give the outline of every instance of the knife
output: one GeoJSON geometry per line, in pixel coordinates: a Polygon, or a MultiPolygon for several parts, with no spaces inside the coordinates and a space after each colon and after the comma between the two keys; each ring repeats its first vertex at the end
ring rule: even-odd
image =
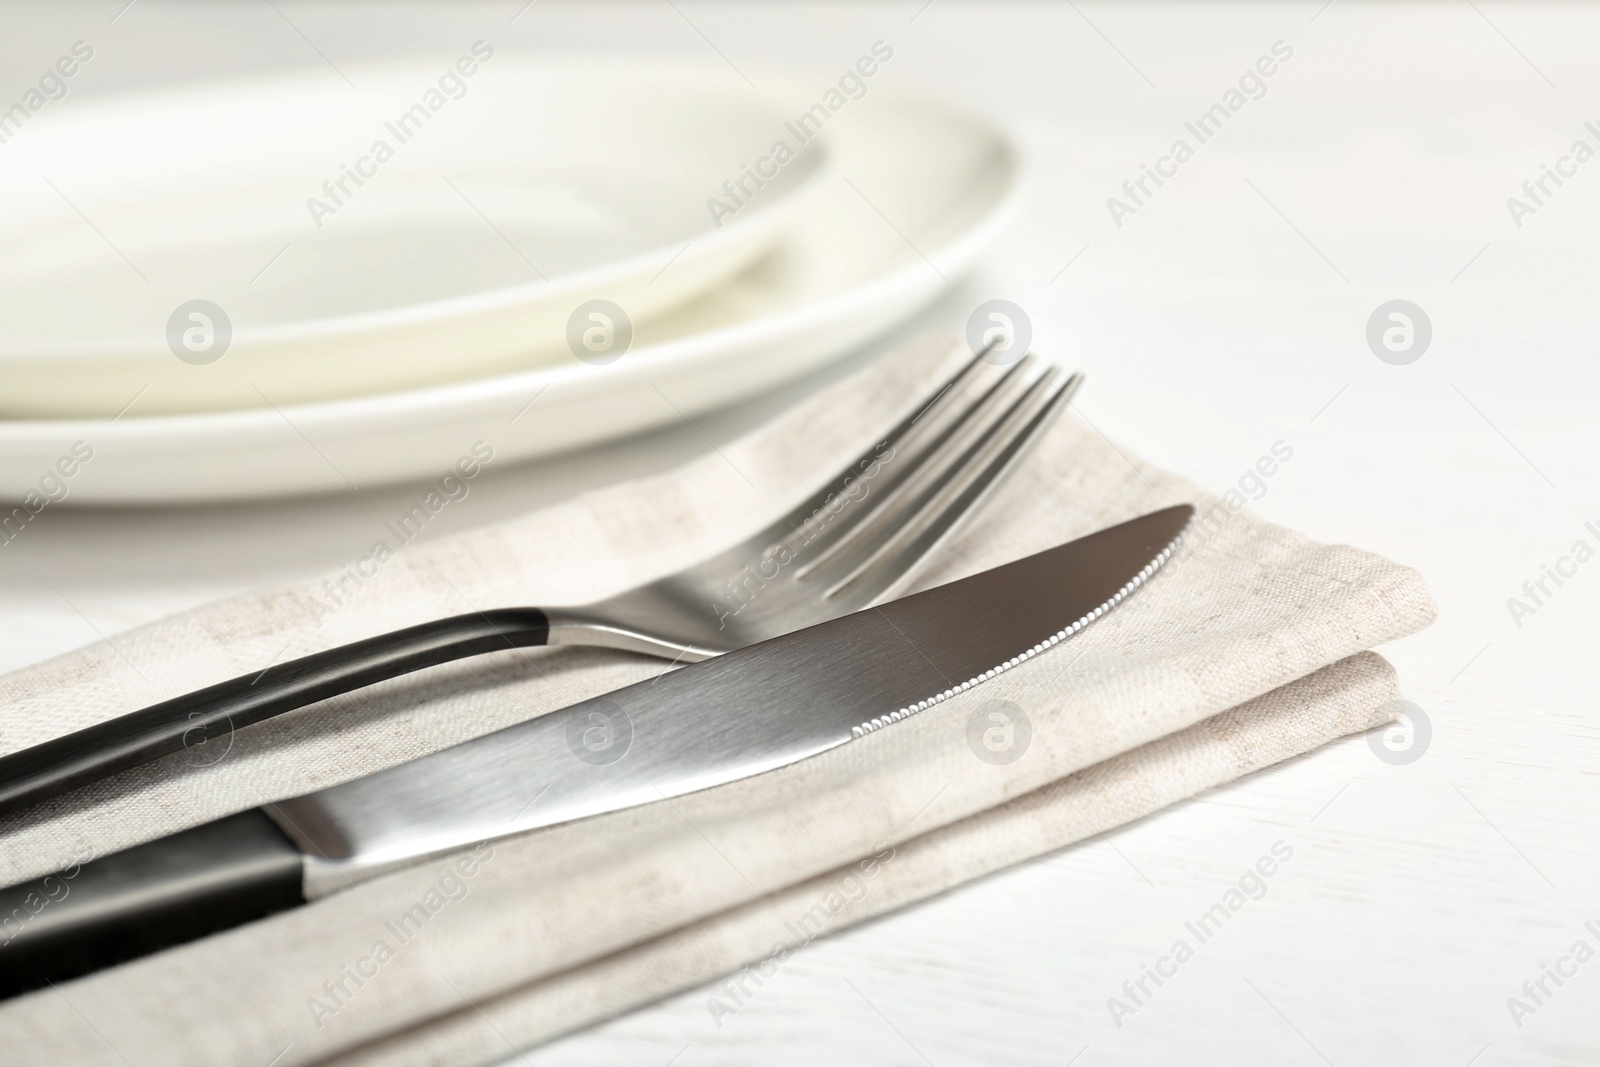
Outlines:
{"type": "Polygon", "coordinates": [[[1194,512],[1182,505],[1155,512],[982,573],[707,660],[346,783],[243,812],[76,866],[68,871],[0,890],[0,996],[15,995],[275,913],[405,865],[494,839],[683,795],[773,770],[861,738],[984,682],[1069,638],[1104,615],[1153,576],[1175,549],[1194,512]]]}

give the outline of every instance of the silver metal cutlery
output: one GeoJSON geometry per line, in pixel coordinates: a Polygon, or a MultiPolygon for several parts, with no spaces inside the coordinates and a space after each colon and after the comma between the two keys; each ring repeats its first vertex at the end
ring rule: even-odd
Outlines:
{"type": "Polygon", "coordinates": [[[699,661],[881,602],[905,587],[920,566],[998,486],[1068,403],[1082,379],[1028,356],[1002,369],[984,361],[987,350],[968,363],[871,449],[842,469],[793,510],[745,540],[687,569],[595,603],[574,607],[492,609],[423,624],[312,654],[196,691],[0,757],[0,814],[320,700],[444,662],[511,648],[549,644],[606,646],[687,662],[699,661]]]}
{"type": "MultiPolygon", "coordinates": [[[[1193,507],[1182,505],[1157,511],[991,570],[753,644],[341,785],[266,805],[92,861],[75,873],[71,893],[40,913],[0,952],[0,996],[60,980],[280,911],[406,864],[498,838],[667,799],[768,772],[876,734],[1048,651],[1098,620],[1151,579],[1170,556],[1193,516],[1193,507]]],[[[0,891],[0,914],[20,906],[37,887],[26,883],[0,891]]]]}

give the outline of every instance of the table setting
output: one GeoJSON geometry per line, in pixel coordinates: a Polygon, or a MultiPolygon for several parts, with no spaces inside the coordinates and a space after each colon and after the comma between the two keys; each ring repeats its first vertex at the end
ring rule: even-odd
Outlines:
{"type": "MultiPolygon", "coordinates": [[[[1387,769],[1407,766],[1450,730],[1414,702],[1437,672],[1409,650],[1449,627],[1436,563],[1279,511],[1296,481],[1339,465],[1308,429],[1343,397],[1199,475],[1183,453],[1205,413],[1158,383],[1139,420],[1094,420],[1097,383],[1135,396],[1162,357],[1083,355],[1077,326],[994,283],[1058,210],[1063,162],[1084,146],[944,83],[915,53],[922,18],[978,33],[972,10],[898,12],[892,29],[801,57],[731,60],[680,10],[711,53],[531,47],[515,26],[538,17],[570,34],[588,15],[523,11],[502,28],[313,64],[217,70],[72,96],[116,56],[111,37],[72,37],[79,73],[0,144],[0,474],[0,581],[52,593],[86,628],[6,660],[0,695],[0,1039],[16,1064],[458,1065],[573,1062],[802,1062],[878,1026],[862,1062],[1131,1062],[1173,1056],[1205,1028],[1161,1021],[1308,879],[1351,897],[1326,851],[1367,872],[1356,845],[1309,830],[1363,776],[1355,774],[1304,822],[1261,794],[1363,753],[1387,769]],[[1108,851],[1135,894],[1185,885],[1182,900],[1141,924],[1095,923],[1111,951],[1010,937],[991,958],[1073,975],[1075,1044],[976,1029],[977,1004],[1004,980],[971,974],[975,1003],[945,1009],[973,1031],[930,1055],[879,1006],[890,973],[911,990],[924,948],[887,930],[1108,851]],[[104,629],[74,599],[119,563],[131,583],[161,551],[215,575],[104,629]],[[868,994],[838,971],[861,1016],[829,1038],[823,1013],[785,999],[838,953],[877,937],[898,946],[868,994]],[[1150,874],[1121,847],[1176,819],[1218,869],[1201,880],[1150,874]],[[1247,843],[1205,823],[1231,804],[1260,819],[1247,843]]],[[[1401,370],[1435,339],[1417,305],[1393,299],[1372,312],[1363,362],[1401,370]]],[[[1146,328],[1119,303],[1146,281],[1177,322],[1182,260],[1084,282],[1082,311],[1104,296],[1132,335],[1146,328]]],[[[1301,1034],[1253,965],[1242,979],[1285,1027],[1244,1061],[1328,1060],[1329,1023],[1301,1034]]],[[[1480,1043],[1506,1050],[1555,995],[1533,987],[1489,1000],[1512,1027],[1480,1043]]],[[[1059,905],[1093,924],[1091,899],[1063,877],[1059,905]]],[[[1252,315],[1294,286],[1246,285],[1252,315]]],[[[1239,1062],[1238,1054],[1206,1037],[1195,1062],[1239,1062]]],[[[1285,79],[1314,57],[1274,45],[1285,79]]],[[[1509,844],[1461,785],[1446,783],[1509,844]]]]}
{"type": "MultiPolygon", "coordinates": [[[[784,912],[784,902],[764,899],[780,887],[792,900],[805,898],[797,883],[829,878],[830,859],[855,858],[854,849],[908,848],[905,834],[917,816],[913,840],[932,853],[907,867],[905,894],[915,895],[964,876],[955,856],[976,872],[997,861],[986,854],[991,832],[1025,855],[1029,839],[1054,832],[1061,843],[1129,819],[1159,796],[1177,797],[1350,731],[1381,725],[1396,701],[1396,679],[1382,660],[1363,649],[1428,624],[1434,609],[1414,573],[1358,552],[1315,545],[1255,520],[1226,514],[1228,505],[1158,471],[1131,469],[1115,449],[1066,423],[1055,425],[993,507],[973,518],[962,555],[936,563],[931,573],[948,577],[1003,561],[1171,501],[1189,502],[1202,518],[1190,556],[1182,548],[1145,590],[1083,632],[1113,643],[1098,652],[1069,652],[1072,641],[907,721],[882,728],[859,747],[904,750],[886,759],[844,750],[796,763],[794,784],[779,770],[748,779],[744,796],[702,792],[699,810],[666,803],[591,819],[525,841],[525,859],[513,840],[489,846],[508,860],[499,908],[523,909],[520,922],[487,914],[495,866],[483,863],[472,909],[461,908],[460,920],[486,923],[483,931],[428,938],[438,946],[396,958],[384,981],[395,993],[346,1000],[315,994],[339,1020],[308,1014],[298,995],[284,1002],[284,1041],[315,1054],[314,1040],[361,1032],[362,1008],[392,1026],[401,969],[418,968],[417,985],[433,985],[429,973],[447,964],[437,953],[463,953],[459,980],[483,978],[488,945],[516,930],[523,942],[498,948],[526,996],[574,996],[569,983],[604,981],[570,971],[585,963],[625,945],[651,942],[643,958],[673,949],[654,944],[650,931],[691,939],[722,936],[714,930],[681,929],[692,920],[739,925],[784,912]],[[965,740],[965,722],[989,699],[1007,701],[1028,717],[1028,749],[1013,762],[992,764],[976,757],[965,740]],[[1169,592],[1180,601],[1206,595],[1213,606],[1188,613],[1195,630],[1142,627],[1126,619],[1180,581],[1189,587],[1169,592]],[[1080,800],[1062,801],[1055,788],[1076,772],[1108,776],[1080,800]],[[550,903],[542,907],[528,885],[535,871],[549,882],[550,903]],[[597,906],[619,930],[602,936],[588,910],[597,906]],[[621,825],[615,838],[600,828],[608,818],[621,825]],[[561,977],[553,991],[535,980],[545,975],[561,977]],[[753,916],[724,917],[738,906],[752,907],[753,916]],[[1208,507],[1223,509],[1208,525],[1203,522],[1208,507]],[[553,953],[541,971],[534,954],[553,953]],[[1063,719],[1051,737],[1051,712],[1063,719]],[[576,944],[560,946],[562,928],[576,944]],[[1104,635],[1127,628],[1121,642],[1104,635]]],[[[435,681],[403,731],[381,714],[384,687],[351,695],[367,703],[365,712],[337,697],[311,721],[288,718],[218,736],[233,749],[221,760],[205,752],[217,739],[191,740],[178,755],[210,762],[175,783],[160,761],[88,788],[107,792],[100,803],[31,810],[8,855],[37,857],[36,868],[8,871],[8,883],[55,869],[85,846],[108,851],[234,808],[243,796],[277,796],[335,775],[342,780],[529,714],[613,689],[619,682],[660,670],[626,657],[592,655],[588,661],[524,672],[507,663],[485,693],[457,693],[435,681]],[[146,820],[195,795],[210,799],[206,813],[185,802],[180,820],[146,820]]],[[[782,474],[827,467],[794,450],[797,432],[816,440],[830,424],[832,453],[859,447],[866,413],[896,412],[933,373],[972,360],[962,341],[935,337],[873,366],[866,381],[848,381],[741,446],[656,482],[619,487],[610,503],[584,501],[564,514],[528,516],[517,530],[484,530],[461,543],[413,549],[390,592],[354,602],[337,619],[341,638],[432,613],[440,592],[410,576],[441,571],[477,611],[493,611],[507,601],[506,574],[534,575],[587,554],[586,571],[605,561],[621,580],[642,561],[607,559],[606,545],[577,551],[596,519],[626,508],[651,527],[654,562],[697,557],[734,516],[717,510],[751,508],[734,486],[743,468],[770,485],[794,484],[782,474]]],[[[411,869],[351,888],[292,915],[303,924],[333,908],[351,909],[322,919],[328,926],[280,935],[269,920],[85,981],[108,986],[104,1008],[146,1014],[134,995],[142,989],[168,1006],[249,997],[257,1021],[269,1017],[262,999],[288,966],[339,975],[343,957],[384,931],[379,915],[403,912],[402,897],[421,895],[451,868],[449,864],[411,869]],[[174,986],[132,973],[165,964],[174,986]],[[303,957],[266,964],[267,948],[303,957]],[[253,945],[229,943],[252,935],[264,939],[253,945]],[[128,985],[109,989],[125,971],[128,985]],[[240,973],[240,959],[259,961],[240,973]]],[[[298,591],[277,589],[161,624],[147,637],[156,647],[185,648],[180,661],[195,682],[208,678],[200,663],[243,665],[300,632],[300,646],[326,643],[327,631],[292,605],[298,591]],[[202,636],[223,627],[232,632],[225,644],[202,636]]],[[[107,688],[84,663],[77,686],[62,687],[58,666],[31,697],[15,674],[5,703],[24,721],[59,724],[67,707],[103,708],[107,688]]],[[[220,1044],[203,1051],[209,1063],[260,1053],[260,1038],[229,1026],[215,1028],[220,1044]],[[256,1037],[253,1048],[232,1047],[242,1037],[256,1037]]],[[[12,1018],[41,1037],[68,1030],[18,1011],[12,1018]]],[[[494,990],[475,983],[461,993],[477,1003],[494,990]]],[[[486,671],[468,661],[452,669],[459,679],[486,671]]],[[[394,1055],[425,1055],[408,1036],[394,1055]]],[[[105,651],[86,650],[106,672],[105,651]]],[[[527,1008],[507,1006],[508,1014],[528,1020],[527,1008]]],[[[297,595],[305,596],[320,583],[308,578],[297,595]]],[[[884,887],[898,884],[884,862],[884,887]]],[[[177,1024],[195,1041],[193,1021],[177,1024]]],[[[434,993],[454,998],[448,984],[434,993]]]]}

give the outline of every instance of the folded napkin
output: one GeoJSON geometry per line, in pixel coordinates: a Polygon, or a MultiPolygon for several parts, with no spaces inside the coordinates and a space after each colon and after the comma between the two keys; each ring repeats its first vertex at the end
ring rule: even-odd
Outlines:
{"type": "MultiPolygon", "coordinates": [[[[683,798],[520,836],[388,875],[279,916],[0,1005],[0,1044],[17,1063],[308,1064],[476,1064],[753,962],[759,969],[813,937],[1094,833],[1384,719],[1397,691],[1391,669],[1367,648],[1427,626],[1434,609],[1415,572],[1350,547],[1317,545],[1132,458],[1080,424],[1064,419],[918,584],[937,585],[1171,503],[1195,502],[1200,522],[1158,579],[1086,631],[990,682],[892,727],[788,768],[683,798]],[[1032,725],[1022,758],[994,765],[968,745],[968,722],[993,700],[1011,701],[1032,725]]],[[[496,526],[404,549],[327,612],[326,575],[209,605],[0,679],[0,748],[6,751],[292,656],[443,615],[507,605],[580,603],[677,569],[756,530],[868,445],[963,357],[958,340],[936,335],[892,354],[742,440],[668,474],[604,489],[496,526]]],[[[545,649],[502,653],[395,680],[238,732],[220,754],[205,745],[0,822],[0,883],[8,883],[242,809],[368,773],[657,673],[662,664],[598,650],[545,649]]]]}

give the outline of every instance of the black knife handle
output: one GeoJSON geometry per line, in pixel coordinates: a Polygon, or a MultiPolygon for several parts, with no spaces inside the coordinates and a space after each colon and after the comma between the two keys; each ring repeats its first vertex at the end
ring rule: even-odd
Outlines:
{"type": "Polygon", "coordinates": [[[549,617],[538,608],[504,608],[433,621],[288,661],[105,721],[0,758],[0,814],[229,733],[243,727],[326,698],[441,663],[505,649],[547,644],[549,617]]]}
{"type": "Polygon", "coordinates": [[[262,810],[253,809],[0,890],[0,999],[69,979],[302,904],[303,856],[262,810]]]}

